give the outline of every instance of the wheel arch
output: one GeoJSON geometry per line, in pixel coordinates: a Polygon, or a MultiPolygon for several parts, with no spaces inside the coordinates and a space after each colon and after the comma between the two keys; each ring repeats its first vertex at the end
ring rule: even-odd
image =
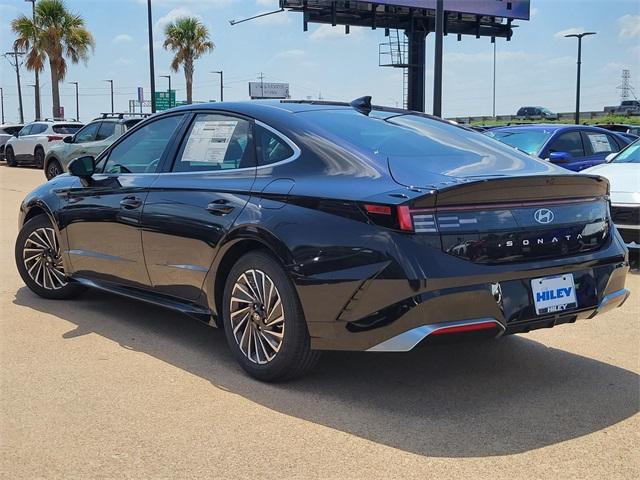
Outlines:
{"type": "Polygon", "coordinates": [[[222,300],[226,279],[234,264],[244,255],[252,251],[261,250],[266,251],[276,259],[287,273],[289,268],[293,263],[293,255],[283,242],[267,230],[252,225],[238,228],[228,234],[221,245],[219,253],[213,263],[205,284],[209,306],[214,315],[217,326],[222,326],[221,315],[222,300]]]}

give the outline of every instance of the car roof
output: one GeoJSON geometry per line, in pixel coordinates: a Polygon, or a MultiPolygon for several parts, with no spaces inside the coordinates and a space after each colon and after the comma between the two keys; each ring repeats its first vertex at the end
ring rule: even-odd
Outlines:
{"type": "Polygon", "coordinates": [[[610,133],[615,133],[596,126],[586,125],[564,124],[522,124],[518,125],[511,125],[495,127],[492,131],[499,130],[549,130],[554,131],[566,129],[592,130],[610,133]]]}

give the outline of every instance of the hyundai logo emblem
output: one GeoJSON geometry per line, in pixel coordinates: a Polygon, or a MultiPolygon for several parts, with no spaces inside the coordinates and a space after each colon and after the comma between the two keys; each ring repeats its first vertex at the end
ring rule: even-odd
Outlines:
{"type": "Polygon", "coordinates": [[[551,223],[554,219],[554,214],[551,210],[543,208],[544,209],[539,209],[535,211],[534,216],[534,218],[538,223],[543,224],[547,224],[551,223]]]}

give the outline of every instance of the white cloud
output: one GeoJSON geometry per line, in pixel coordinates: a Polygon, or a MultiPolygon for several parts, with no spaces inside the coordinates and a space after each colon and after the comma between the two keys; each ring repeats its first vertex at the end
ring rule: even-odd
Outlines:
{"type": "Polygon", "coordinates": [[[129,58],[120,57],[113,63],[116,65],[122,65],[120,66],[131,65],[133,62],[133,60],[129,58]]]}
{"type": "Polygon", "coordinates": [[[287,50],[279,52],[274,55],[273,59],[276,60],[300,59],[306,55],[306,51],[299,49],[290,49],[292,50],[287,50]]]}
{"type": "Polygon", "coordinates": [[[581,33],[585,31],[585,28],[581,26],[582,27],[573,27],[563,30],[560,31],[554,34],[555,39],[556,38],[562,38],[567,35],[573,34],[577,34],[581,33]]]}
{"type": "Polygon", "coordinates": [[[202,20],[201,16],[192,12],[192,11],[186,8],[180,7],[171,10],[165,15],[158,19],[154,27],[155,30],[159,32],[164,32],[164,28],[170,23],[180,18],[187,17],[195,17],[202,20]]]}
{"type": "MultiPolygon", "coordinates": [[[[153,0],[153,6],[163,7],[170,7],[178,5],[181,6],[191,6],[191,7],[204,9],[209,8],[223,8],[235,3],[239,0],[153,0]]],[[[138,0],[138,3],[146,5],[148,0],[138,0]]]]}
{"type": "Polygon", "coordinates": [[[133,37],[127,34],[120,34],[116,36],[112,39],[112,43],[116,44],[121,43],[129,43],[133,41],[133,37]]]}
{"type": "Polygon", "coordinates": [[[628,14],[619,18],[617,22],[620,28],[619,35],[620,38],[628,39],[632,39],[640,37],[640,15],[634,15],[628,14]]]}
{"type": "Polygon", "coordinates": [[[272,7],[275,11],[275,9],[279,8],[279,1],[277,0],[256,0],[256,4],[260,6],[265,6],[272,7]]]}
{"type": "Polygon", "coordinates": [[[309,39],[316,40],[347,38],[351,35],[359,35],[362,33],[362,29],[357,27],[350,29],[350,35],[345,35],[345,26],[338,26],[334,27],[328,24],[321,25],[312,32],[309,39]]]}

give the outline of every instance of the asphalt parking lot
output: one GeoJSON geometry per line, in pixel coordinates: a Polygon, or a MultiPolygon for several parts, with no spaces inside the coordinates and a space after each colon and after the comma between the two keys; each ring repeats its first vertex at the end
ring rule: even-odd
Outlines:
{"type": "Polygon", "coordinates": [[[621,309],[597,319],[483,343],[420,347],[407,354],[328,353],[310,376],[294,383],[271,385],[258,383],[245,375],[229,355],[222,333],[169,311],[102,293],[90,292],[77,301],[61,302],[38,298],[20,282],[13,256],[18,206],[25,194],[45,179],[41,170],[10,168],[0,163],[0,219],[2,223],[0,259],[0,478],[342,478],[640,478],[640,274],[630,273],[627,283],[633,295],[621,309]]]}

